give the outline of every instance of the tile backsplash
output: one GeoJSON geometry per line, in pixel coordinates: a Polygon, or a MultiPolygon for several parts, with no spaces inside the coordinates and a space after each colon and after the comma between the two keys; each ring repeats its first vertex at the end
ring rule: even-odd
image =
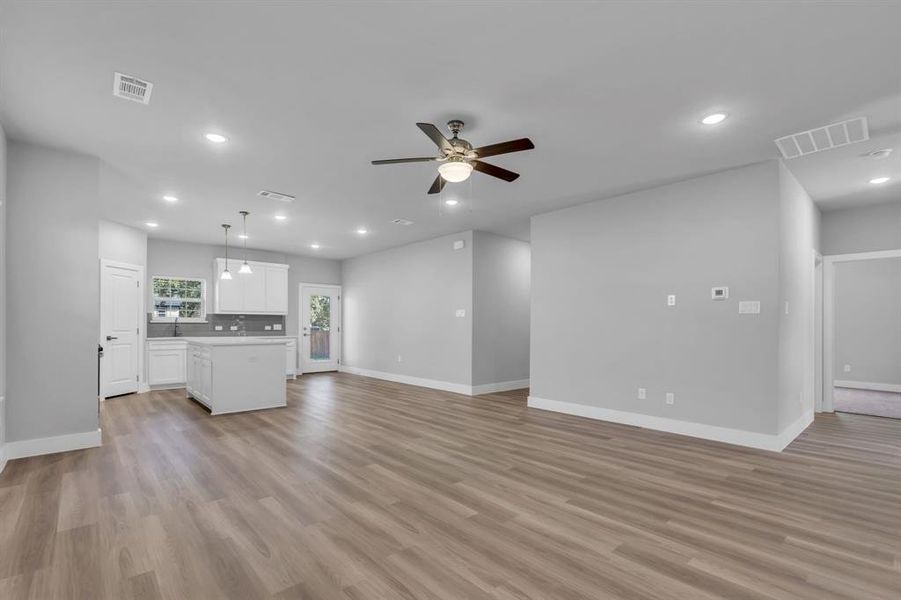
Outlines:
{"type": "MultiPolygon", "coordinates": [[[[238,315],[208,314],[206,323],[178,322],[178,337],[233,336],[241,335],[252,336],[286,336],[285,325],[285,317],[276,315],[238,315]],[[221,332],[216,330],[216,326],[222,326],[221,332]],[[276,325],[280,325],[282,330],[276,330],[276,325]],[[232,326],[238,327],[235,331],[231,330],[232,326]],[[268,331],[265,326],[271,326],[268,331]]],[[[147,313],[147,338],[164,337],[170,337],[174,336],[175,326],[173,322],[158,323],[151,322],[152,313],[147,313]]]]}

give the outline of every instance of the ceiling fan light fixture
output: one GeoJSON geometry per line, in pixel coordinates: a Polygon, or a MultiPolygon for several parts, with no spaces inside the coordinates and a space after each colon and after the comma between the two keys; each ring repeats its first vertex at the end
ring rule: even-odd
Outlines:
{"type": "Polygon", "coordinates": [[[452,158],[438,167],[439,173],[444,180],[451,183],[456,183],[464,181],[469,178],[473,170],[473,166],[468,162],[459,158],[452,158]]]}

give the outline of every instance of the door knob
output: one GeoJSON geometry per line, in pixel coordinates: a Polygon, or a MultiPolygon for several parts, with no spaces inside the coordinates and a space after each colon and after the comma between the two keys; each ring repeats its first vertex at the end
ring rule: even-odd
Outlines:
{"type": "Polygon", "coordinates": [[[118,337],[107,335],[106,338],[107,341],[115,340],[119,338],[118,337]]]}

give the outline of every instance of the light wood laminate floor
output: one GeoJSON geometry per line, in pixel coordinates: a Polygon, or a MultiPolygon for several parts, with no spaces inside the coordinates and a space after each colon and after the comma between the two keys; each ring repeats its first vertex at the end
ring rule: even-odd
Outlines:
{"type": "Polygon", "coordinates": [[[299,598],[319,600],[397,599],[590,600],[605,599],[901,599],[901,421],[852,415],[823,416],[781,455],[529,409],[523,392],[468,397],[343,374],[319,374],[289,382],[288,408],[213,418],[177,390],[107,400],[102,417],[104,446],[97,449],[12,461],[0,477],[0,599],[299,598]]]}

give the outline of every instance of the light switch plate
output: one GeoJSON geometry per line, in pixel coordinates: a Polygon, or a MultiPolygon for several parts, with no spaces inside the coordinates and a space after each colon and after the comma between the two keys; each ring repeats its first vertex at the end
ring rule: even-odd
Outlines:
{"type": "Polygon", "coordinates": [[[463,240],[457,240],[453,242],[453,249],[455,250],[459,250],[464,248],[465,246],[465,241],[463,240]]]}
{"type": "Polygon", "coordinates": [[[665,397],[665,401],[667,405],[673,405],[675,400],[675,398],[674,393],[670,392],[667,392],[665,397]]]}
{"type": "Polygon", "coordinates": [[[738,310],[739,314],[760,314],[761,310],[761,305],[760,301],[740,301],[738,310]]]}
{"type": "Polygon", "coordinates": [[[455,316],[459,318],[465,317],[466,312],[465,309],[457,309],[455,313],[455,316]]]}
{"type": "Polygon", "coordinates": [[[646,388],[638,388],[638,399],[642,400],[646,399],[647,395],[647,393],[646,388]]]}

